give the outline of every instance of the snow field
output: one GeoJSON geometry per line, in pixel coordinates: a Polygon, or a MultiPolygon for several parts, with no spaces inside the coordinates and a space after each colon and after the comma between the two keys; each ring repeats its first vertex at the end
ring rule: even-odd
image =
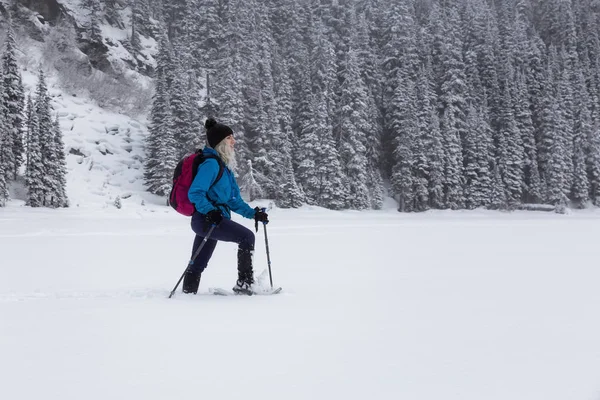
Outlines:
{"type": "MultiPolygon", "coordinates": [[[[203,277],[199,296],[178,294],[172,299],[166,298],[188,262],[192,239],[187,220],[162,207],[132,210],[32,210],[11,205],[0,213],[0,322],[0,355],[1,397],[13,399],[74,399],[139,398],[156,399],[178,397],[273,399],[341,398],[356,399],[597,399],[600,395],[600,324],[597,315],[599,273],[594,261],[598,259],[599,214],[590,211],[563,216],[539,213],[441,212],[405,215],[391,211],[371,212],[332,212],[308,207],[298,210],[272,210],[268,230],[274,280],[285,292],[276,296],[226,297],[208,295],[208,287],[231,287],[235,279],[235,244],[220,243],[203,277]]],[[[257,235],[256,274],[266,270],[263,229],[257,235]]],[[[253,229],[253,221],[244,220],[246,226],[253,229]]]]}

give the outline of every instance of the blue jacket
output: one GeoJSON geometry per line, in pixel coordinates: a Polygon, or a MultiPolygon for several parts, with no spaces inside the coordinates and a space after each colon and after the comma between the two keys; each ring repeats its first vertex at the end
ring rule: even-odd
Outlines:
{"type": "MultiPolygon", "coordinates": [[[[230,210],[235,212],[247,218],[253,218],[255,214],[255,210],[250,207],[242,198],[235,178],[232,172],[228,167],[224,166],[223,174],[219,181],[211,188],[210,187],[217,177],[219,170],[219,164],[217,160],[208,157],[198,168],[197,173],[188,192],[188,198],[195,206],[196,210],[200,213],[205,214],[217,208],[221,210],[225,218],[231,219],[230,210]]],[[[210,155],[219,157],[216,151],[211,148],[205,147],[202,152],[205,156],[210,155]]]]}

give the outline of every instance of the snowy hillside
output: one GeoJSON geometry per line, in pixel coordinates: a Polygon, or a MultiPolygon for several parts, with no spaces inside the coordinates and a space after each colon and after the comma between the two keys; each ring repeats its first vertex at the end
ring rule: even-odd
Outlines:
{"type": "MultiPolygon", "coordinates": [[[[85,71],[94,60],[74,47],[57,54],[56,40],[67,40],[69,29],[75,29],[84,23],[86,17],[80,8],[80,0],[58,0],[46,2],[46,8],[35,2],[20,8],[14,23],[19,51],[17,57],[22,70],[22,77],[26,95],[34,96],[38,69],[42,68],[46,75],[54,114],[58,116],[64,140],[68,171],[67,180],[67,192],[71,207],[114,208],[115,198],[120,197],[122,207],[139,206],[143,203],[165,205],[165,200],[145,192],[143,185],[143,175],[144,139],[147,135],[146,112],[135,115],[119,106],[124,101],[116,91],[110,99],[110,87],[102,88],[104,73],[95,69],[88,78],[90,84],[78,86],[86,80],[85,71]],[[106,104],[99,105],[89,88],[109,91],[104,95],[106,104]],[[58,10],[68,17],[61,25],[50,19],[58,10]],[[43,41],[37,34],[45,35],[43,41]],[[71,73],[73,82],[68,82],[71,73]]],[[[152,54],[156,52],[156,42],[141,36],[142,50],[137,53],[139,60],[134,60],[132,54],[125,49],[123,43],[127,36],[127,29],[110,25],[105,20],[100,26],[107,50],[105,57],[110,69],[118,72],[136,85],[151,89],[151,80],[137,72],[134,66],[145,65],[153,66],[154,61],[152,54]]],[[[25,193],[22,182],[12,183],[10,206],[24,206],[25,193]]],[[[119,18],[128,21],[129,8],[124,8],[119,18]]]]}
{"type": "MultiPolygon", "coordinates": [[[[117,196],[121,197],[123,208],[133,204],[139,206],[142,201],[151,203],[155,202],[164,204],[164,200],[145,192],[143,185],[143,140],[147,132],[145,122],[100,108],[91,101],[83,98],[70,95],[53,86],[51,77],[49,93],[52,98],[52,105],[58,117],[64,137],[68,171],[67,190],[71,207],[103,207],[112,206],[117,196]]],[[[27,72],[23,76],[27,93],[35,91],[36,76],[27,72]]],[[[17,200],[12,200],[12,205],[24,205],[22,194],[17,187],[17,200]]]]}

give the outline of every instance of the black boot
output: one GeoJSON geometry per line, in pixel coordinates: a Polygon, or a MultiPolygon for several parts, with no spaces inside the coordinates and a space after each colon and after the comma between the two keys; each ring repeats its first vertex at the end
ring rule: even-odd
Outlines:
{"type": "Polygon", "coordinates": [[[196,294],[198,290],[201,276],[201,273],[189,270],[184,274],[183,287],[183,293],[188,293],[196,294]]]}
{"type": "Polygon", "coordinates": [[[253,295],[252,285],[254,284],[253,271],[253,250],[245,249],[238,249],[238,279],[235,286],[233,287],[233,291],[238,294],[253,295]]]}

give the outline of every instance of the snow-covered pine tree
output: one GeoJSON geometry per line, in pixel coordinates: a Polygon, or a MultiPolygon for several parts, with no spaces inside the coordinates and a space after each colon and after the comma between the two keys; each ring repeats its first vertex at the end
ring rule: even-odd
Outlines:
{"type": "Polygon", "coordinates": [[[291,103],[292,95],[292,85],[291,80],[288,74],[288,68],[286,60],[282,58],[280,53],[276,53],[274,59],[274,66],[273,75],[276,92],[276,111],[279,127],[282,137],[281,146],[278,150],[281,154],[283,166],[283,183],[275,199],[279,207],[300,207],[305,201],[305,197],[303,192],[296,182],[292,160],[293,158],[292,153],[294,146],[295,136],[292,127],[292,113],[293,107],[291,103]]]}
{"type": "Polygon", "coordinates": [[[23,138],[24,120],[24,105],[25,96],[20,72],[16,58],[16,54],[17,49],[11,21],[9,17],[7,32],[4,45],[4,50],[2,56],[2,90],[0,91],[6,114],[5,121],[7,129],[7,133],[12,146],[13,165],[11,170],[7,170],[7,175],[16,180],[18,169],[23,164],[24,148],[23,138]]]}
{"type": "Polygon", "coordinates": [[[347,184],[348,192],[348,200],[347,207],[354,209],[365,209],[370,207],[368,191],[368,179],[367,170],[368,162],[365,145],[371,129],[369,122],[368,109],[365,103],[367,96],[367,91],[359,70],[357,52],[351,48],[346,56],[346,65],[342,73],[343,83],[341,87],[341,95],[339,103],[339,110],[337,114],[339,131],[335,135],[338,139],[338,144],[342,166],[347,184]]]}
{"type": "MultiPolygon", "coordinates": [[[[202,0],[197,3],[198,15],[199,19],[193,27],[192,36],[192,40],[196,43],[194,47],[194,59],[198,60],[201,67],[207,71],[207,80],[211,79],[212,75],[225,65],[225,63],[220,63],[222,59],[227,59],[228,53],[222,49],[226,49],[231,44],[231,40],[226,39],[227,36],[231,37],[240,27],[229,19],[235,14],[230,8],[231,1],[222,2],[217,0],[202,0]],[[224,3],[221,7],[219,3],[224,3]]],[[[214,116],[214,111],[206,113],[209,116],[214,116]]],[[[207,96],[211,98],[210,90],[207,96]]],[[[211,86],[206,84],[207,88],[211,86]]]]}
{"type": "Polygon", "coordinates": [[[478,1],[473,22],[475,31],[478,38],[475,48],[479,62],[479,75],[483,90],[487,98],[489,112],[490,124],[495,133],[498,131],[499,106],[501,94],[498,73],[499,33],[496,19],[493,12],[484,0],[478,1]]]}
{"type": "Polygon", "coordinates": [[[294,174],[291,158],[286,159],[284,181],[279,191],[278,197],[276,199],[277,205],[282,208],[297,208],[303,205],[305,201],[305,195],[301,188],[297,183],[294,174]]]}
{"type": "Polygon", "coordinates": [[[230,54],[231,57],[222,70],[217,71],[216,78],[219,82],[219,90],[215,89],[213,93],[213,99],[220,105],[219,120],[225,123],[232,128],[236,141],[236,157],[238,161],[238,167],[240,175],[243,176],[246,170],[247,161],[249,160],[249,150],[243,124],[244,118],[244,111],[241,70],[242,66],[242,61],[238,52],[233,47],[230,54]]]}
{"type": "Polygon", "coordinates": [[[418,125],[415,107],[416,99],[414,83],[406,72],[399,68],[398,81],[394,97],[389,105],[389,125],[394,136],[393,146],[394,145],[391,181],[392,191],[398,203],[398,211],[402,212],[409,211],[414,211],[415,207],[415,177],[413,173],[414,163],[413,152],[414,142],[417,136],[418,125]]]}
{"type": "Polygon", "coordinates": [[[390,10],[384,14],[382,33],[382,47],[381,52],[383,76],[383,114],[384,118],[382,138],[384,169],[387,173],[392,174],[392,170],[396,164],[396,174],[398,173],[397,158],[393,155],[397,150],[396,138],[398,133],[395,129],[397,113],[394,117],[393,104],[397,102],[397,97],[400,93],[397,88],[404,78],[411,79],[414,86],[416,78],[416,71],[418,67],[418,52],[416,48],[416,28],[414,20],[414,6],[412,0],[400,0],[392,4],[390,10]]]}
{"type": "Polygon", "coordinates": [[[186,64],[190,59],[190,54],[181,54],[184,50],[182,46],[177,46],[167,68],[173,72],[173,80],[169,92],[169,96],[173,121],[172,129],[176,146],[176,158],[180,159],[193,152],[201,146],[200,133],[197,124],[196,113],[192,106],[190,95],[188,88],[189,81],[188,68],[186,64]]]}
{"type": "Polygon", "coordinates": [[[491,178],[489,168],[488,157],[489,153],[486,144],[490,129],[481,113],[481,106],[476,109],[474,105],[470,104],[467,114],[467,131],[464,142],[464,156],[465,196],[466,200],[465,204],[467,208],[472,209],[479,207],[487,206],[490,200],[491,178]]]}
{"type": "Polygon", "coordinates": [[[370,207],[374,209],[381,209],[383,205],[384,188],[381,173],[382,146],[381,141],[383,129],[382,125],[383,121],[381,111],[382,75],[380,57],[376,42],[370,33],[370,29],[378,29],[372,25],[369,25],[366,11],[357,15],[357,25],[355,29],[355,38],[353,42],[356,47],[360,72],[367,91],[365,103],[368,128],[368,133],[365,137],[365,148],[367,160],[367,185],[370,201],[370,207]]]}
{"type": "Polygon", "coordinates": [[[252,165],[252,160],[247,160],[246,172],[241,179],[240,186],[240,190],[244,196],[248,201],[252,201],[258,198],[261,198],[265,195],[261,187],[257,182],[255,178],[255,171],[252,165]]]}
{"type": "Polygon", "coordinates": [[[170,0],[168,1],[163,1],[163,15],[165,24],[167,29],[166,33],[170,42],[175,44],[184,34],[184,30],[183,21],[185,20],[187,8],[187,4],[189,0],[170,0]]]}
{"type": "MultiPolygon", "coordinates": [[[[4,206],[9,197],[8,186],[8,179],[14,164],[14,158],[12,154],[12,143],[9,129],[6,125],[6,112],[4,108],[4,104],[0,101],[0,175],[1,173],[0,182],[0,205],[4,206]]],[[[2,93],[2,88],[0,85],[0,96],[2,93]]]]}
{"type": "Polygon", "coordinates": [[[9,194],[7,181],[6,177],[7,175],[4,169],[4,165],[0,163],[0,207],[5,207],[6,203],[9,198],[9,194]]]}
{"type": "Polygon", "coordinates": [[[26,102],[25,115],[25,134],[24,139],[25,139],[24,143],[25,151],[25,166],[27,171],[29,164],[29,157],[28,159],[29,150],[28,146],[32,139],[32,135],[34,134],[34,130],[31,124],[33,120],[33,115],[35,111],[33,101],[30,94],[28,94],[26,102]]]}
{"type": "MultiPolygon", "coordinates": [[[[9,130],[6,125],[4,106],[0,101],[0,207],[4,207],[9,198],[8,183],[8,179],[12,171],[13,162],[12,161],[12,148],[9,134],[9,130]]],[[[0,86],[0,95],[2,90],[0,86]]]]}
{"type": "MultiPolygon", "coordinates": [[[[237,45],[242,64],[240,77],[242,84],[242,104],[244,111],[244,117],[242,121],[245,143],[253,160],[253,167],[262,173],[265,171],[263,167],[256,164],[256,157],[253,153],[262,148],[264,125],[266,117],[265,108],[269,100],[262,91],[262,81],[261,76],[266,67],[270,76],[270,63],[260,59],[264,53],[260,50],[265,44],[259,42],[266,38],[264,32],[261,32],[260,11],[256,0],[247,0],[249,1],[237,4],[236,15],[238,25],[235,29],[240,39],[237,45]]],[[[254,176],[261,185],[260,177],[254,176]]]]}
{"type": "Polygon", "coordinates": [[[573,183],[571,191],[571,197],[577,207],[583,208],[590,199],[590,184],[587,169],[588,139],[591,133],[591,118],[589,108],[590,102],[582,69],[575,72],[577,80],[574,89],[574,102],[573,106],[574,114],[573,141],[573,183]]]}
{"type": "Polygon", "coordinates": [[[542,199],[542,186],[538,163],[538,156],[533,123],[531,113],[531,106],[528,96],[528,90],[525,76],[522,72],[517,72],[516,77],[514,108],[517,129],[520,133],[523,146],[523,174],[524,184],[522,200],[526,203],[539,203],[542,199]]]}
{"type": "MultiPolygon", "coordinates": [[[[147,35],[151,33],[148,25],[150,14],[149,0],[129,0],[131,9],[131,19],[130,42],[134,49],[141,50],[140,34],[147,35]]],[[[119,14],[114,12],[109,12],[109,7],[107,3],[106,7],[107,19],[112,13],[119,14]]]]}
{"type": "Polygon", "coordinates": [[[501,90],[503,94],[500,98],[498,110],[499,114],[497,124],[498,132],[496,153],[497,151],[497,162],[506,192],[506,198],[509,209],[515,209],[520,202],[524,185],[523,172],[524,154],[521,134],[518,130],[513,110],[512,99],[509,93],[508,82],[504,81],[501,90]]]}
{"type": "MultiPolygon", "coordinates": [[[[257,67],[258,89],[260,93],[258,104],[259,108],[257,118],[253,125],[258,129],[252,140],[251,147],[254,151],[254,159],[253,166],[264,180],[259,182],[268,198],[276,199],[284,182],[285,172],[285,155],[282,149],[286,141],[280,128],[273,72],[273,59],[276,55],[275,50],[275,42],[266,18],[258,18],[256,25],[258,39],[257,54],[258,52],[257,67]]],[[[266,9],[261,6],[258,10],[260,14],[267,13],[266,9]]]]}
{"type": "Polygon", "coordinates": [[[431,83],[431,64],[426,60],[426,65],[420,68],[415,88],[416,93],[415,108],[417,129],[415,158],[418,181],[415,188],[417,193],[421,190],[421,186],[424,182],[428,194],[417,194],[421,198],[419,211],[425,210],[431,207],[441,208],[443,201],[443,161],[444,157],[439,127],[439,122],[434,107],[435,97],[431,83]],[[428,203],[422,204],[425,197],[428,203]]]}
{"type": "MultiPolygon", "coordinates": [[[[15,159],[13,153],[13,142],[10,128],[7,124],[7,112],[4,101],[0,101],[0,163],[3,174],[3,178],[2,178],[6,185],[12,175],[15,163],[15,159]]],[[[0,98],[3,97],[4,88],[0,84],[0,98]]]]}
{"type": "Polygon", "coordinates": [[[324,96],[317,94],[316,99],[316,110],[313,121],[315,133],[318,139],[315,143],[315,151],[316,157],[314,161],[317,186],[314,189],[314,197],[318,205],[331,209],[338,210],[344,208],[348,194],[347,189],[344,185],[344,177],[340,161],[339,153],[333,135],[332,127],[328,117],[327,102],[324,96]]]}
{"type": "Polygon", "coordinates": [[[170,46],[167,37],[163,35],[157,59],[157,71],[155,89],[150,117],[149,135],[146,140],[146,159],[144,165],[144,177],[145,183],[151,193],[163,196],[168,195],[172,184],[172,175],[178,161],[177,156],[177,149],[173,129],[173,119],[170,102],[169,91],[169,81],[170,73],[168,69],[170,65],[170,46]]]}
{"type": "Polygon", "coordinates": [[[581,10],[579,13],[579,26],[581,30],[579,37],[580,54],[583,64],[584,74],[590,97],[590,110],[592,117],[600,114],[600,86],[600,20],[597,16],[597,12],[590,12],[589,7],[586,7],[585,2],[580,3],[581,10]]]}
{"type": "Polygon", "coordinates": [[[443,145],[443,139],[441,135],[440,124],[437,111],[432,109],[429,120],[429,125],[431,152],[428,157],[429,169],[429,182],[428,186],[429,194],[429,204],[432,208],[441,209],[446,207],[444,192],[444,181],[445,183],[444,171],[446,155],[443,145]]]}
{"type": "Polygon", "coordinates": [[[39,74],[38,83],[36,89],[35,112],[38,122],[37,134],[40,146],[41,156],[43,171],[41,178],[43,189],[43,206],[53,207],[55,202],[56,194],[55,189],[57,185],[55,178],[54,171],[57,167],[57,153],[55,148],[53,123],[52,116],[52,106],[51,106],[44,72],[40,69],[39,74]]]}
{"type": "MultiPolygon", "coordinates": [[[[105,9],[104,10],[105,17],[108,23],[112,26],[117,27],[121,29],[126,29],[126,25],[125,25],[120,13],[122,7],[118,0],[104,0],[105,9]]],[[[128,0],[126,4],[131,6],[131,2],[134,2],[139,0],[128,0]]]]}
{"type": "Polygon", "coordinates": [[[588,138],[587,167],[590,186],[590,198],[595,206],[600,207],[600,123],[596,122],[590,130],[588,138]]]}
{"type": "Polygon", "coordinates": [[[52,125],[53,147],[55,154],[53,158],[55,162],[54,168],[50,172],[53,176],[54,187],[52,189],[52,199],[49,206],[54,208],[63,207],[68,207],[69,203],[66,191],[66,179],[67,173],[63,137],[59,122],[58,115],[57,115],[52,125]]]}
{"type": "Polygon", "coordinates": [[[466,124],[466,99],[468,92],[466,85],[465,68],[462,56],[462,42],[458,30],[458,13],[455,7],[449,7],[443,20],[443,50],[441,54],[441,62],[443,74],[440,88],[439,107],[442,113],[441,128],[445,151],[444,173],[445,179],[445,200],[446,206],[452,209],[458,209],[464,207],[463,177],[462,173],[463,161],[461,141],[465,134],[466,124]]]}
{"type": "MultiPolygon", "coordinates": [[[[477,134],[475,138],[476,142],[475,150],[478,167],[477,171],[478,177],[475,188],[481,197],[480,206],[488,207],[491,203],[492,199],[492,193],[494,184],[494,173],[493,169],[495,164],[494,159],[494,154],[493,131],[490,124],[489,108],[487,102],[487,98],[484,94],[483,102],[476,108],[478,119],[476,123],[478,127],[477,134]]],[[[504,202],[506,197],[501,197],[504,202]]],[[[502,189],[499,185],[498,189],[502,189]]]]}
{"type": "Polygon", "coordinates": [[[558,105],[559,109],[558,122],[558,128],[561,133],[559,137],[562,143],[564,163],[564,169],[565,179],[563,188],[563,192],[567,197],[570,195],[574,177],[573,173],[574,167],[573,161],[574,161],[573,135],[574,121],[573,96],[573,89],[571,85],[573,73],[573,66],[569,59],[568,53],[563,48],[559,55],[559,63],[562,64],[562,68],[559,67],[558,80],[558,97],[561,101],[558,105]]]}
{"type": "Polygon", "coordinates": [[[489,208],[495,210],[505,210],[508,206],[507,207],[506,191],[503,184],[501,176],[499,167],[494,164],[492,168],[492,172],[493,174],[491,191],[490,193],[489,208]]]}
{"type": "Polygon", "coordinates": [[[540,173],[540,181],[542,198],[545,198],[546,186],[545,177],[545,173],[548,157],[546,149],[543,145],[543,141],[544,135],[543,131],[544,121],[544,111],[546,107],[545,101],[545,92],[548,78],[546,70],[544,66],[546,57],[545,47],[540,37],[534,32],[528,43],[527,64],[527,69],[526,80],[529,100],[536,147],[538,166],[540,173]]]}
{"type": "Polygon", "coordinates": [[[99,0],[82,0],[81,5],[87,13],[88,18],[87,22],[86,31],[88,38],[91,42],[101,42],[102,40],[100,25],[103,16],[102,13],[102,8],[99,0]]]}
{"type": "MultiPolygon", "coordinates": [[[[300,133],[298,140],[298,149],[296,153],[297,170],[296,179],[306,195],[306,201],[310,204],[316,204],[318,192],[317,192],[319,181],[316,169],[317,163],[323,162],[317,158],[317,148],[320,144],[319,133],[317,129],[315,118],[310,118],[307,116],[301,120],[300,133]]],[[[316,110],[316,96],[314,96],[307,90],[307,96],[306,103],[312,110],[316,110]]],[[[309,111],[307,110],[309,114],[314,114],[309,111]]]]}
{"type": "MultiPolygon", "coordinates": [[[[327,38],[323,31],[325,27],[317,25],[314,32],[311,33],[316,46],[311,53],[311,58],[310,63],[311,69],[311,74],[312,92],[320,95],[326,103],[327,117],[331,120],[331,124],[334,128],[339,122],[336,119],[336,105],[338,101],[336,94],[336,88],[338,84],[337,69],[338,71],[337,60],[333,44],[327,38]]],[[[341,141],[339,137],[334,137],[337,142],[341,141]]]]}
{"type": "Polygon", "coordinates": [[[28,192],[26,204],[32,207],[42,207],[44,204],[44,196],[45,192],[44,181],[44,176],[45,172],[42,151],[42,147],[38,119],[35,106],[29,95],[27,110],[27,152],[26,157],[27,161],[26,172],[26,185],[28,192]]]}
{"type": "Polygon", "coordinates": [[[547,187],[546,200],[549,204],[555,205],[558,211],[566,207],[567,200],[565,190],[568,186],[569,176],[568,178],[569,170],[567,164],[567,158],[571,156],[568,151],[565,145],[567,141],[565,137],[566,133],[561,130],[567,125],[564,120],[561,109],[561,105],[563,101],[561,97],[560,84],[557,79],[556,56],[556,52],[553,46],[551,46],[548,67],[548,78],[544,92],[544,108],[542,116],[542,128],[543,139],[541,144],[547,157],[543,171],[547,187]]]}

